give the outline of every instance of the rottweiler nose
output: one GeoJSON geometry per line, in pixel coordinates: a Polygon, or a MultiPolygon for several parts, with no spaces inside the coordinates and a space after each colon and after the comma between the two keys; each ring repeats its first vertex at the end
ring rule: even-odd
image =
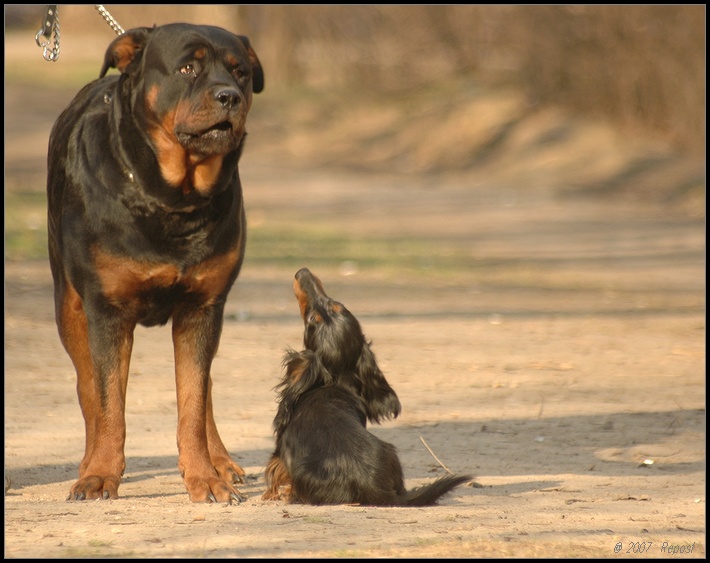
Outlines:
{"type": "Polygon", "coordinates": [[[233,107],[239,103],[240,99],[240,94],[238,90],[234,88],[228,87],[222,87],[224,88],[219,88],[215,91],[214,96],[216,101],[221,104],[223,108],[229,109],[233,107]]]}

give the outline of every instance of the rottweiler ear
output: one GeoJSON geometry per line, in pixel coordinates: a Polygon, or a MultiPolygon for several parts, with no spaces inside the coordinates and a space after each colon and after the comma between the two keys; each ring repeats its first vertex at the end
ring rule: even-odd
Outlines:
{"type": "Polygon", "coordinates": [[[395,418],[400,414],[401,404],[396,394],[386,380],[379,368],[374,355],[370,348],[369,343],[365,341],[357,365],[357,376],[362,386],[362,396],[364,400],[368,419],[376,424],[382,418],[395,418]]]}
{"type": "Polygon", "coordinates": [[[109,68],[117,68],[121,73],[125,72],[128,65],[134,60],[144,47],[150,33],[154,28],[143,27],[130,30],[121,35],[110,44],[106,52],[103,65],[99,77],[104,77],[109,68]]]}
{"type": "Polygon", "coordinates": [[[258,58],[255,52],[251,46],[248,37],[239,35],[238,37],[242,42],[246,48],[252,65],[253,76],[252,89],[253,93],[260,93],[264,87],[264,76],[262,67],[258,58]]]}

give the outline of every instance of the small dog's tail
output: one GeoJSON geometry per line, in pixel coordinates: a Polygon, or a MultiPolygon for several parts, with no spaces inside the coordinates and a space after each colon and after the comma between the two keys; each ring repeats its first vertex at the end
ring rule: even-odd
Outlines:
{"type": "Polygon", "coordinates": [[[438,498],[447,493],[457,486],[473,478],[467,475],[460,476],[452,475],[442,477],[438,479],[433,483],[419,487],[407,492],[398,499],[400,506],[429,506],[434,504],[438,498]]]}

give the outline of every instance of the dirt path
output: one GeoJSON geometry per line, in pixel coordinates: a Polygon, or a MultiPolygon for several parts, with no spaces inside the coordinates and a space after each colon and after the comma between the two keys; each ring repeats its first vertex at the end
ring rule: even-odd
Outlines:
{"type": "MultiPolygon", "coordinates": [[[[702,226],[687,222],[647,218],[616,210],[540,201],[510,208],[473,201],[463,210],[455,190],[438,198],[461,210],[438,230],[427,226],[425,236],[457,238],[451,231],[473,229],[469,243],[502,281],[496,284],[459,271],[451,283],[407,276],[379,279],[375,271],[344,276],[331,267],[316,268],[329,290],[358,314],[387,375],[405,405],[402,417],[372,431],[398,446],[410,487],[443,473],[419,440],[420,435],[453,471],[474,473],[476,483],[447,496],[438,507],[411,510],[351,507],[308,507],[261,501],[262,469],[270,451],[275,383],[284,346],[299,346],[301,329],[290,287],[294,269],[247,263],[229,304],[229,317],[214,368],[218,423],[229,447],[250,475],[244,491],[251,498],[240,506],[195,506],[188,501],[176,467],[174,391],[169,329],[138,330],[128,401],[128,467],[120,501],[67,504],[64,500],[82,453],[82,425],[71,366],[58,341],[52,319],[50,275],[45,263],[6,263],[5,410],[5,465],[13,484],[5,499],[5,554],[9,557],[53,557],[522,556],[614,556],[614,546],[621,541],[623,554],[633,542],[653,543],[648,554],[662,556],[663,545],[694,546],[693,556],[705,555],[705,494],[703,253],[702,226]],[[515,285],[511,279],[527,275],[532,281],[515,285]]],[[[252,212],[278,218],[279,212],[266,187],[253,182],[249,188],[252,212]]],[[[356,230],[349,211],[337,218],[337,201],[312,209],[356,230]]],[[[405,226],[414,219],[410,209],[387,220],[405,226]]],[[[295,214],[286,194],[281,211],[295,214]]],[[[370,183],[373,198],[386,195],[370,183]]],[[[352,186],[334,192],[353,197],[352,186]]]]}
{"type": "MultiPolygon", "coordinates": [[[[5,262],[5,467],[12,484],[5,497],[5,557],[10,558],[188,557],[617,557],[705,556],[705,220],[669,215],[646,205],[560,197],[543,190],[527,191],[485,180],[474,187],[465,176],[420,180],[276,168],[257,143],[245,154],[244,175],[253,251],[231,295],[220,350],[214,365],[216,417],[228,448],[247,472],[247,501],[237,506],[190,504],[176,467],[174,378],[169,329],[138,329],[129,382],[127,468],[119,501],[65,502],[83,452],[83,424],[75,393],[75,376],[54,329],[50,272],[45,260],[5,262]],[[323,279],[326,289],[358,316],[386,375],[403,403],[402,417],[371,430],[398,447],[409,487],[425,483],[444,473],[420,441],[420,436],[453,472],[470,472],[476,479],[430,508],[313,507],[261,501],[264,465],[273,446],[274,392],[284,347],[299,347],[302,330],[290,283],[299,266],[308,266],[323,279]],[[353,245],[330,256],[311,252],[297,237],[324,239],[335,234],[353,245]]],[[[12,131],[5,185],[41,191],[47,119],[34,123],[21,102],[29,95],[7,93],[6,131],[12,131]]]]}

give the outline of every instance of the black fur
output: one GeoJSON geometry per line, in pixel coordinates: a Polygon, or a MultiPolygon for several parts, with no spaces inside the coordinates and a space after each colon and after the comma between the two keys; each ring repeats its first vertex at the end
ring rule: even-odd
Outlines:
{"type": "Polygon", "coordinates": [[[398,416],[401,409],[399,400],[382,373],[357,320],[344,306],[326,295],[319,279],[305,268],[297,272],[294,287],[305,326],[303,352],[288,351],[284,359],[285,375],[279,386],[279,407],[274,421],[276,448],[266,468],[267,489],[263,499],[283,498],[290,501],[311,504],[354,504],[388,506],[422,506],[434,504],[439,497],[468,480],[470,476],[445,476],[428,485],[409,491],[405,490],[403,472],[394,446],[381,440],[366,430],[366,424],[398,416]]]}

